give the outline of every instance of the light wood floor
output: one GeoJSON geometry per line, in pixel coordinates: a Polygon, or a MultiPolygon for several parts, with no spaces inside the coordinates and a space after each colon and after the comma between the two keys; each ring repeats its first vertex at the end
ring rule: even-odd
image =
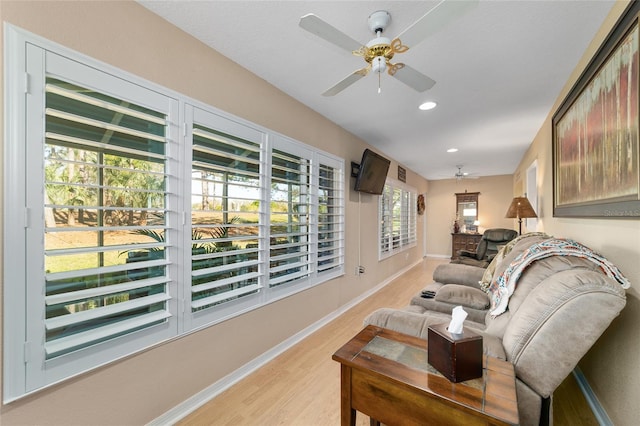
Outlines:
{"type": "MultiPolygon", "coordinates": [[[[252,426],[257,425],[265,426],[276,425],[309,426],[340,425],[339,389],[340,373],[339,364],[331,359],[332,354],[360,330],[364,319],[369,313],[380,307],[403,307],[429,280],[435,267],[445,261],[441,260],[426,259],[378,292],[308,337],[185,418],[178,425],[183,426],[206,425],[252,426]]],[[[554,395],[554,422],[556,426],[598,425],[573,378],[569,376],[554,395]]],[[[369,418],[358,412],[356,425],[361,426],[369,425],[369,418]]]]}

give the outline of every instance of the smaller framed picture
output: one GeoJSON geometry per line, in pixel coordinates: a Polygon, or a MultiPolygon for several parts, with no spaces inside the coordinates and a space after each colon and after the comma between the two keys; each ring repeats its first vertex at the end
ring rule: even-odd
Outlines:
{"type": "Polygon", "coordinates": [[[398,180],[399,180],[406,183],[406,169],[400,166],[398,166],[398,180]]]}

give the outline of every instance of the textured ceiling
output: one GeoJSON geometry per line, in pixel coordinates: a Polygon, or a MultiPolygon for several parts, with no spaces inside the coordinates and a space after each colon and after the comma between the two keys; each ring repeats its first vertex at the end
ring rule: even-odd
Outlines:
{"type": "Polygon", "coordinates": [[[296,99],[428,179],[452,178],[461,164],[464,171],[477,176],[511,174],[543,123],[560,91],[615,1],[479,1],[475,7],[403,54],[394,57],[437,81],[432,89],[420,94],[385,73],[381,79],[382,92],[377,94],[378,77],[370,74],[334,97],[324,97],[320,94],[354,71],[365,66],[363,60],[301,29],[298,25],[301,16],[312,12],[362,44],[374,37],[367,27],[367,17],[376,10],[388,10],[393,18],[384,35],[393,38],[440,2],[431,1],[182,1],[144,0],[141,4],[296,99]],[[416,107],[425,100],[437,101],[438,108],[424,113],[416,107]],[[457,153],[446,153],[452,147],[460,149],[457,153]]]}

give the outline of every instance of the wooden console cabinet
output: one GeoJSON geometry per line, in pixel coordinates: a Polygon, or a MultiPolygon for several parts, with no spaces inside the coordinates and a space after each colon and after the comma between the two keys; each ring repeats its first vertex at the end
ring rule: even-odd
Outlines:
{"type": "Polygon", "coordinates": [[[461,250],[475,251],[480,240],[483,234],[475,233],[452,233],[452,259],[456,259],[458,251],[461,250]]]}

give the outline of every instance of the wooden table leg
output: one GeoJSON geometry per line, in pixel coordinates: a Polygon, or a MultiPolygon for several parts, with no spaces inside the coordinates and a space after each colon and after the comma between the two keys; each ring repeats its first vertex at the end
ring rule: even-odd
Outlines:
{"type": "Polygon", "coordinates": [[[351,405],[351,368],[341,364],[341,426],[355,426],[356,418],[356,410],[353,409],[351,405]]]}

